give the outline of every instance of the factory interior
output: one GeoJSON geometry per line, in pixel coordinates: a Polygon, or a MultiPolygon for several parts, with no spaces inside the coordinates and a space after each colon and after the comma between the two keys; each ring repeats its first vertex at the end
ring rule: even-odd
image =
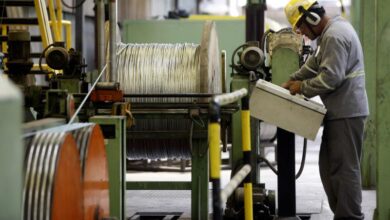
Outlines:
{"type": "MultiPolygon", "coordinates": [[[[0,0],[0,220],[187,220],[320,220],[343,219],[390,220],[390,172],[387,163],[390,156],[390,73],[390,4],[385,0],[317,0],[331,18],[339,16],[349,21],[357,33],[364,55],[365,87],[368,99],[369,115],[365,120],[360,166],[363,218],[337,218],[331,208],[320,177],[319,159],[326,107],[319,96],[307,97],[292,94],[281,86],[313,56],[317,56],[316,42],[292,28],[284,10],[288,2],[316,2],[309,0],[0,0]]],[[[302,15],[310,17],[303,9],[302,15]]]]}

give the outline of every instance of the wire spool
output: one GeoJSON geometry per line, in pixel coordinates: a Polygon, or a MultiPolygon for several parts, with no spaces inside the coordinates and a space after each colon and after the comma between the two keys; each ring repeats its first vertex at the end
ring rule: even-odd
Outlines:
{"type": "MultiPolygon", "coordinates": [[[[208,21],[204,26],[200,45],[190,43],[180,44],[124,44],[122,43],[118,45],[118,56],[117,60],[118,72],[117,78],[120,85],[125,94],[171,94],[194,93],[221,93],[222,89],[222,77],[220,65],[220,54],[217,34],[214,22],[208,21]]],[[[191,155],[189,138],[175,139],[147,139],[131,139],[127,140],[127,153],[128,159],[157,159],[161,158],[176,159],[189,159],[191,155]]],[[[169,131],[173,132],[182,131],[188,131],[190,138],[190,132],[192,124],[191,119],[154,119],[147,120],[137,119],[136,124],[131,130],[136,132],[165,131],[169,131]]],[[[197,100],[194,98],[132,98],[130,102],[185,102],[189,103],[207,100],[197,100]]]]}
{"type": "MultiPolygon", "coordinates": [[[[209,21],[205,23],[203,30],[201,44],[199,45],[191,43],[177,44],[128,44],[120,43],[117,49],[118,53],[117,63],[118,69],[116,78],[125,94],[165,94],[198,93],[221,93],[222,89],[222,81],[218,40],[214,22],[209,21]]],[[[133,99],[130,101],[155,102],[179,101],[170,99],[133,99]]],[[[188,102],[188,99],[183,100],[188,102]]]]}
{"type": "Polygon", "coordinates": [[[23,205],[24,210],[23,215],[25,220],[36,219],[49,219],[53,220],[78,219],[83,219],[83,194],[81,176],[81,169],[76,144],[71,134],[63,132],[47,132],[45,133],[39,133],[32,139],[31,144],[27,146],[25,165],[26,169],[24,190],[23,193],[24,201],[23,205]]]}
{"type": "Polygon", "coordinates": [[[83,124],[80,128],[73,130],[73,134],[77,143],[77,145],[80,157],[80,163],[82,174],[84,197],[84,220],[100,219],[109,216],[109,188],[108,167],[103,135],[99,125],[93,124],[83,124]]]}

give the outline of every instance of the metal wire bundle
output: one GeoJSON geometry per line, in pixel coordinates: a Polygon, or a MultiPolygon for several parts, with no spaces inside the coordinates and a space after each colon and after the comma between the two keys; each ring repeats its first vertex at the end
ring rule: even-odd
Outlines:
{"type": "Polygon", "coordinates": [[[23,194],[24,198],[24,215],[23,219],[27,220],[34,219],[94,219],[109,215],[108,167],[104,143],[104,138],[99,126],[92,123],[74,123],[76,124],[64,125],[44,130],[32,136],[26,137],[25,182],[23,194]]]}
{"type": "MultiPolygon", "coordinates": [[[[190,43],[178,44],[126,44],[122,43],[118,45],[117,70],[118,82],[120,82],[121,88],[126,94],[161,94],[200,93],[200,82],[201,78],[199,70],[200,66],[200,61],[199,57],[200,45],[190,43]]],[[[192,100],[187,98],[154,98],[150,99],[134,98],[131,102],[187,102],[192,100]]]]}
{"type": "Polygon", "coordinates": [[[70,135],[63,132],[53,132],[49,133],[39,133],[32,139],[31,144],[27,146],[26,152],[25,167],[26,171],[24,188],[23,193],[23,206],[24,210],[23,215],[25,220],[36,219],[65,219],[74,218],[81,219],[83,216],[82,204],[83,200],[81,176],[81,169],[79,163],[79,158],[74,140],[70,135]]]}
{"type": "Polygon", "coordinates": [[[176,133],[182,131],[188,131],[188,137],[176,137],[175,139],[163,137],[165,135],[161,133],[161,138],[147,139],[135,139],[131,138],[127,140],[127,158],[131,160],[148,159],[156,160],[161,159],[187,159],[191,158],[190,143],[190,119],[175,120],[173,119],[155,119],[151,120],[145,119],[141,119],[137,121],[136,127],[132,128],[132,131],[141,131],[145,133],[150,133],[156,131],[169,131],[172,133],[176,133]]]}
{"type": "MultiPolygon", "coordinates": [[[[126,44],[122,43],[118,45],[117,70],[117,78],[122,90],[127,94],[169,94],[192,93],[200,93],[201,82],[200,63],[200,45],[190,43],[178,44],[126,44]]],[[[191,157],[190,148],[190,142],[187,138],[173,139],[162,138],[160,139],[127,139],[127,153],[128,159],[187,159],[191,157]]],[[[151,120],[143,119],[137,119],[136,126],[131,130],[136,131],[150,132],[157,131],[190,131],[190,120],[164,119],[155,119],[151,120]]],[[[161,103],[174,102],[193,102],[193,98],[132,98],[130,102],[157,102],[161,103]]]]}

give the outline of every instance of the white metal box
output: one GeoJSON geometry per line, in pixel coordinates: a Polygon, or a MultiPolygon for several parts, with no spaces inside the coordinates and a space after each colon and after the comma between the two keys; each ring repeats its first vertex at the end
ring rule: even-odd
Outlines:
{"type": "Polygon", "coordinates": [[[326,112],[325,107],[321,104],[303,97],[300,95],[291,95],[289,91],[281,87],[266,81],[260,79],[257,82],[250,99],[250,106],[251,116],[262,120],[268,123],[273,124],[281,128],[311,140],[314,140],[321,125],[326,112]]]}

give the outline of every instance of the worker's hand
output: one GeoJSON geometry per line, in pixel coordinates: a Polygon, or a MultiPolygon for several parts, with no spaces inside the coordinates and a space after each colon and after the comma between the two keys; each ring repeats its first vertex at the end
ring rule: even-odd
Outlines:
{"type": "Polygon", "coordinates": [[[289,89],[291,85],[294,81],[292,80],[290,80],[286,82],[281,85],[282,87],[289,90],[289,89]]]}
{"type": "Polygon", "coordinates": [[[293,95],[297,94],[301,94],[302,93],[301,88],[302,81],[292,81],[290,84],[289,89],[291,94],[293,95]]]}

